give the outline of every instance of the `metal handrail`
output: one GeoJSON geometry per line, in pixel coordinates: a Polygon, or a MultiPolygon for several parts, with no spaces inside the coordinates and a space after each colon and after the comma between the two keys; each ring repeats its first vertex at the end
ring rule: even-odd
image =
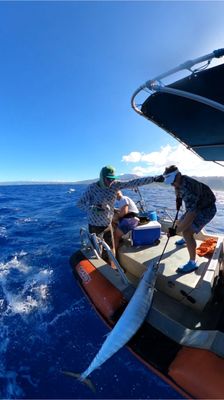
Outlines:
{"type": "Polygon", "coordinates": [[[98,248],[94,236],[91,236],[91,235],[85,228],[81,228],[80,231],[80,237],[82,246],[86,249],[91,249],[94,253],[97,259],[100,259],[101,253],[99,246],[98,248]]]}
{"type": "Polygon", "coordinates": [[[80,230],[80,234],[82,246],[86,249],[91,248],[94,252],[95,256],[99,259],[100,259],[102,255],[102,251],[101,248],[106,250],[108,256],[111,261],[112,261],[120,275],[123,281],[126,285],[129,285],[130,283],[123,270],[118,261],[115,257],[112,251],[109,246],[103,239],[103,238],[98,237],[95,233],[89,233],[85,228],[81,228],[80,230]]]}
{"type": "Polygon", "coordinates": [[[219,103],[205,98],[201,96],[196,95],[186,92],[175,89],[169,88],[164,88],[161,83],[160,80],[166,77],[174,74],[183,70],[187,70],[193,72],[191,68],[195,65],[206,61],[210,62],[213,58],[219,58],[224,56],[224,48],[215,50],[211,53],[205,55],[192,60],[189,60],[172,69],[167,72],[163,73],[159,75],[153,79],[147,81],[136,90],[133,94],[131,100],[131,104],[133,109],[140,115],[144,116],[143,112],[139,109],[135,102],[136,96],[143,90],[148,89],[153,92],[157,92],[159,91],[168,93],[180,96],[189,98],[193,100],[201,102],[219,110],[224,111],[224,106],[219,103]]]}

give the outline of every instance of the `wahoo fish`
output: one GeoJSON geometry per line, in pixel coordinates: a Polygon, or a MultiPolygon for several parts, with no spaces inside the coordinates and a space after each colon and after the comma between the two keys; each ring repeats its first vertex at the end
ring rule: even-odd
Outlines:
{"type": "Polygon", "coordinates": [[[99,367],[128,342],[137,331],[146,317],[151,306],[153,295],[159,264],[157,263],[153,265],[149,264],[136,290],[123,313],[117,323],[109,334],[96,355],[86,370],[80,374],[69,371],[63,371],[64,374],[78,378],[81,382],[85,383],[92,388],[92,385],[89,379],[86,379],[93,371],[99,367]]]}

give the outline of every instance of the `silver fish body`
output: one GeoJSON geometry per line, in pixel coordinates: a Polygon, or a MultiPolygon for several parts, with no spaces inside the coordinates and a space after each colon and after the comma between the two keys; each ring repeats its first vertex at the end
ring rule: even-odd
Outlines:
{"type": "Polygon", "coordinates": [[[122,315],[102,345],[100,349],[86,370],[80,374],[80,380],[84,381],[93,371],[99,367],[128,342],[137,331],[148,314],[152,301],[155,283],[157,275],[158,264],[154,265],[149,265],[140,282],[135,292],[122,315]]]}

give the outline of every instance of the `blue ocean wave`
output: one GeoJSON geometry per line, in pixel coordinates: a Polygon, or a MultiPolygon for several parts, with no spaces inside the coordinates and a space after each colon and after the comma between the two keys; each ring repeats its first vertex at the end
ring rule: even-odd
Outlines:
{"type": "MultiPolygon", "coordinates": [[[[75,207],[75,202],[86,187],[83,185],[60,185],[4,186],[0,187],[0,310],[1,325],[0,336],[0,390],[1,398],[9,399],[16,398],[61,398],[65,399],[112,398],[180,398],[179,394],[147,369],[125,348],[94,373],[93,379],[97,389],[96,394],[90,393],[89,389],[78,382],[63,375],[61,371],[66,369],[78,372],[85,369],[104,339],[104,335],[108,333],[108,329],[97,316],[73,278],[69,262],[69,256],[80,247],[79,228],[87,225],[86,216],[75,207]]],[[[171,189],[151,185],[140,190],[148,209],[155,209],[155,205],[171,208],[175,203],[174,194],[171,189]]],[[[217,215],[208,227],[209,232],[224,232],[224,192],[217,192],[217,215]]],[[[138,195],[133,191],[126,191],[135,201],[139,200],[138,195]]]]}

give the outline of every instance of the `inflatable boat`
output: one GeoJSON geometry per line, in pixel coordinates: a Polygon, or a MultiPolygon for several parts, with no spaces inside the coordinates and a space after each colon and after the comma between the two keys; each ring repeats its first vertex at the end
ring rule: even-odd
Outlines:
{"type": "MultiPolygon", "coordinates": [[[[128,237],[124,237],[116,258],[103,239],[87,232],[83,227],[80,232],[81,242],[80,250],[73,254],[70,261],[74,274],[85,294],[99,315],[112,330],[118,324],[135,295],[145,273],[156,266],[154,280],[149,282],[151,298],[148,310],[140,326],[127,343],[128,348],[150,369],[167,382],[185,398],[212,399],[224,399],[224,265],[223,236],[218,234],[210,235],[203,231],[196,235],[198,254],[198,270],[183,275],[175,271],[189,256],[185,245],[176,245],[177,236],[167,239],[167,230],[173,223],[165,218],[158,221],[147,221],[139,225],[128,237]],[[105,262],[102,257],[102,249],[107,251],[110,262],[105,262]]],[[[224,158],[224,85],[224,63],[207,69],[212,59],[223,57],[224,49],[220,49],[198,59],[189,61],[176,68],[149,81],[136,90],[132,98],[132,107],[142,116],[157,124],[194,152],[204,159],[220,163],[220,169],[224,158]],[[162,79],[184,69],[190,71],[189,76],[168,85],[162,84],[162,79]],[[140,106],[136,106],[135,99],[141,92],[146,93],[145,88],[150,94],[140,106]]]]}

